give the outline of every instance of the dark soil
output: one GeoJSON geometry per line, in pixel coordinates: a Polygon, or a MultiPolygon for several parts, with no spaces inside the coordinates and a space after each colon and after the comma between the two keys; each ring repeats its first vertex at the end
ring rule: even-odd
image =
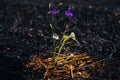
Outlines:
{"type": "MultiPolygon", "coordinates": [[[[57,17],[60,18],[60,16],[64,16],[65,17],[64,20],[59,23],[59,26],[56,31],[60,36],[64,31],[65,30],[65,26],[69,24],[69,28],[67,32],[65,33],[75,32],[77,40],[80,42],[80,46],[75,47],[77,46],[72,45],[70,50],[72,51],[85,52],[89,54],[94,54],[100,56],[104,59],[104,70],[102,71],[100,79],[103,80],[120,80],[120,59],[119,61],[120,55],[120,5],[120,1],[118,0],[73,0],[75,1],[70,0],[66,2],[64,1],[66,0],[43,0],[45,1],[39,0],[0,0],[0,80],[25,80],[27,74],[24,72],[24,68],[23,63],[24,63],[28,62],[31,58],[31,56],[37,54],[41,54],[45,51],[47,50],[51,50],[51,45],[52,39],[48,36],[52,36],[51,31],[49,25],[48,14],[47,14],[49,10],[48,4],[51,2],[55,8],[58,5],[57,9],[61,10],[66,10],[70,4],[72,7],[72,12],[74,13],[74,17],[69,21],[63,14],[61,15],[62,11],[61,11],[57,17]],[[63,3],[63,6],[58,6],[59,3],[63,3]]],[[[37,78],[32,77],[32,80],[39,80],[38,76],[35,77],[37,78]]],[[[88,80],[92,80],[90,79],[85,79],[88,80]]]]}

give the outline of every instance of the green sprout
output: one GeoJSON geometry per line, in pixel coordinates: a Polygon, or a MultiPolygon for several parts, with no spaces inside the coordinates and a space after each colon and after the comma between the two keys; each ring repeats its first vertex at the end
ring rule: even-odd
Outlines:
{"type": "Polygon", "coordinates": [[[60,44],[59,43],[58,52],[55,53],[56,55],[54,59],[54,62],[57,63],[57,58],[58,60],[59,55],[61,52],[66,43],[69,39],[73,39],[74,40],[75,39],[75,35],[73,31],[69,36],[65,35],[63,35],[63,38],[60,44]]]}

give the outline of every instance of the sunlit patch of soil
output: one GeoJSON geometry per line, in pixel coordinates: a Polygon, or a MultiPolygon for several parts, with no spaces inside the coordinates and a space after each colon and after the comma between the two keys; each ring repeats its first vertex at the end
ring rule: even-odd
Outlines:
{"type": "Polygon", "coordinates": [[[88,55],[90,54],[82,53],[74,52],[74,54],[73,52],[74,56],[67,60],[65,59],[69,56],[67,56],[64,54],[60,54],[59,58],[58,59],[58,65],[55,65],[53,61],[53,58],[52,57],[44,58],[42,56],[34,55],[31,61],[29,62],[25,65],[28,70],[29,73],[29,69],[32,69],[32,72],[35,71],[39,72],[40,75],[42,75],[41,79],[57,80],[61,79],[65,79],[72,78],[70,79],[81,78],[89,78],[91,73],[95,72],[99,72],[102,71],[103,66],[102,61],[99,57],[93,56],[88,55]]]}

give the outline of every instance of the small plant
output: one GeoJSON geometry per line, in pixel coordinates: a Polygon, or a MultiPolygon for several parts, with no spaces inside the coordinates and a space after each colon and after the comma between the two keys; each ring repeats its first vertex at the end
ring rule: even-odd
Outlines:
{"type": "MultiPolygon", "coordinates": [[[[55,28],[60,27],[57,25],[59,21],[63,20],[64,17],[60,18],[61,19],[56,20],[57,17],[56,17],[59,12],[57,9],[53,8],[54,9],[50,9],[49,13],[48,11],[50,17],[49,26],[51,28],[52,34],[52,49],[53,47],[52,54],[53,52],[52,56],[46,58],[47,55],[49,55],[50,54],[45,55],[43,53],[43,57],[41,54],[40,56],[38,55],[33,56],[32,60],[28,63],[27,63],[26,67],[31,69],[32,67],[33,72],[36,71],[41,73],[37,75],[41,75],[40,78],[41,79],[59,80],[63,80],[64,79],[66,80],[71,78],[72,79],[81,79],[81,76],[83,80],[83,77],[88,79],[90,75],[91,71],[95,71],[100,72],[98,71],[102,70],[103,66],[101,62],[97,57],[93,55],[92,57],[88,54],[87,53],[73,52],[68,55],[64,54],[61,54],[64,52],[62,52],[64,48],[67,44],[71,44],[72,42],[70,41],[74,41],[79,45],[80,45],[78,41],[76,40],[75,33],[73,32],[69,33],[71,34],[66,35],[66,33],[63,33],[62,36],[59,36],[56,31],[58,30],[55,28]],[[92,58],[94,59],[91,59],[92,58]]],[[[72,20],[73,16],[74,16],[72,12],[70,7],[68,7],[64,14],[68,19],[68,20],[72,20]]],[[[66,47],[65,49],[67,49],[66,47]]],[[[36,76],[36,73],[35,74],[36,76]]]]}
{"type": "MultiPolygon", "coordinates": [[[[51,27],[53,38],[52,36],[53,40],[53,47],[52,45],[53,49],[53,60],[55,64],[57,64],[57,60],[63,48],[67,43],[70,39],[73,40],[75,40],[78,44],[80,43],[76,40],[75,36],[75,33],[73,32],[72,31],[70,35],[63,34],[63,36],[58,45],[59,46],[56,46],[56,42],[59,38],[59,36],[56,32],[55,34],[55,29],[54,25],[56,24],[55,17],[58,12],[55,8],[53,10],[52,8],[49,12],[49,13],[51,17],[50,24],[50,29],[51,27]]],[[[70,7],[65,11],[65,15],[70,19],[73,17],[73,13],[71,12],[71,8],[70,7]]],[[[74,55],[72,54],[69,56],[67,57],[69,58],[74,55]]]]}

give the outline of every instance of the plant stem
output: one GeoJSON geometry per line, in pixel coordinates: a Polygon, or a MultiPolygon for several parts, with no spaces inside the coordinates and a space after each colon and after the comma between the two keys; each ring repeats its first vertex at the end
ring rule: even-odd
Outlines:
{"type": "Polygon", "coordinates": [[[57,55],[54,62],[55,62],[55,65],[57,63],[57,59],[58,59],[60,53],[61,53],[63,46],[64,48],[65,42],[69,39],[67,39],[63,40],[63,41],[60,45],[57,55]]]}
{"type": "MultiPolygon", "coordinates": [[[[55,49],[56,45],[55,44],[56,40],[53,38],[53,60],[55,63],[56,51],[56,47],[55,49]]],[[[54,33],[53,26],[50,22],[50,26],[52,30],[52,35],[54,33]]]]}

